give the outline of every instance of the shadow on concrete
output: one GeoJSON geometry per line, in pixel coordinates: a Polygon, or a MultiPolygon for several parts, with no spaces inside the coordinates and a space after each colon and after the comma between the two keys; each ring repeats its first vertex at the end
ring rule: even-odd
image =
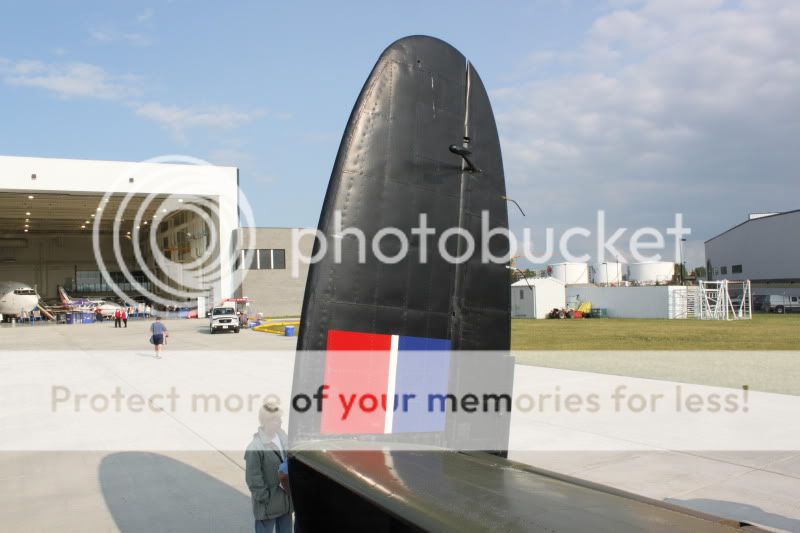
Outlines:
{"type": "Polygon", "coordinates": [[[671,498],[664,499],[664,501],[728,519],[794,532],[800,531],[800,520],[768,512],[756,506],[731,501],[708,499],[688,499],[684,500],[671,498]]]}
{"type": "Polygon", "coordinates": [[[124,533],[163,531],[180,531],[251,532],[253,528],[253,518],[250,497],[193,467],[168,457],[152,453],[134,452],[123,452],[109,455],[102,460],[99,470],[99,481],[106,504],[119,530],[124,533]]]}

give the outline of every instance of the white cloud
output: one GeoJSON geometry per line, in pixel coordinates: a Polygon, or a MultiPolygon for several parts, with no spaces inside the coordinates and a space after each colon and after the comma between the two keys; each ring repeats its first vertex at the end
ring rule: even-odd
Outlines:
{"type": "Polygon", "coordinates": [[[101,67],[85,63],[51,64],[36,60],[13,61],[0,57],[0,80],[8,85],[43,89],[61,98],[86,98],[118,101],[132,109],[138,116],[154,121],[169,131],[179,141],[186,141],[186,131],[195,128],[233,129],[266,115],[263,110],[257,109],[242,111],[225,106],[209,107],[200,107],[169,105],[157,102],[140,102],[134,98],[141,94],[141,78],[133,75],[119,75],[110,73],[101,67]]]}
{"type": "Polygon", "coordinates": [[[592,217],[596,209],[617,205],[622,225],[652,225],[670,212],[685,212],[697,238],[706,238],[746,217],[750,205],[769,206],[775,210],[798,208],[800,153],[796,146],[800,128],[800,5],[793,0],[726,4],[718,0],[659,0],[613,10],[595,20],[575,50],[559,50],[530,55],[532,62],[543,63],[575,53],[564,74],[543,80],[533,68],[528,82],[491,91],[500,130],[510,194],[542,220],[524,220],[527,225],[592,217]]]}
{"type": "Polygon", "coordinates": [[[232,129],[259,118],[265,114],[262,110],[241,111],[225,107],[209,108],[183,107],[172,105],[166,105],[156,102],[134,104],[136,115],[155,121],[167,129],[179,140],[185,140],[185,134],[186,130],[197,127],[204,127],[224,129],[232,129]]]}
{"type": "Polygon", "coordinates": [[[152,8],[147,8],[141,13],[137,14],[135,18],[137,22],[142,23],[148,22],[153,16],[154,12],[152,8]]]}
{"type": "Polygon", "coordinates": [[[34,87],[44,89],[64,98],[75,97],[86,97],[115,100],[136,94],[138,78],[128,75],[120,76],[110,74],[101,67],[85,63],[49,64],[39,61],[25,60],[16,62],[8,61],[0,65],[0,75],[5,83],[12,85],[34,87]]]}
{"type": "Polygon", "coordinates": [[[107,43],[122,42],[136,46],[149,46],[153,43],[153,39],[149,36],[141,33],[133,32],[123,32],[112,29],[103,29],[101,30],[94,30],[90,32],[90,35],[93,40],[100,43],[107,43]]]}

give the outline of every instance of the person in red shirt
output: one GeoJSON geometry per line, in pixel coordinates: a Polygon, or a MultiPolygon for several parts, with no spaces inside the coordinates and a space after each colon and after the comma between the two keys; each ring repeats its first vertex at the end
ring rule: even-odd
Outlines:
{"type": "Polygon", "coordinates": [[[121,327],[122,311],[119,307],[115,311],[114,315],[115,321],[115,328],[121,327]]]}

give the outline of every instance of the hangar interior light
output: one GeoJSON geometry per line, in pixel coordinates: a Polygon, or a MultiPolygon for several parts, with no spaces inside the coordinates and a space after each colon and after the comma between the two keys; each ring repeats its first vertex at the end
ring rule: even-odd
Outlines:
{"type": "Polygon", "coordinates": [[[114,223],[123,223],[122,235],[136,224],[133,221],[140,217],[149,220],[158,218],[159,222],[169,215],[171,210],[180,210],[183,202],[174,202],[168,205],[163,202],[170,200],[168,195],[111,195],[105,199],[103,194],[71,192],[40,192],[21,191],[12,192],[0,191],[0,233],[18,233],[25,230],[35,234],[58,233],[87,233],[83,230],[98,226],[100,233],[112,233],[114,223]]]}

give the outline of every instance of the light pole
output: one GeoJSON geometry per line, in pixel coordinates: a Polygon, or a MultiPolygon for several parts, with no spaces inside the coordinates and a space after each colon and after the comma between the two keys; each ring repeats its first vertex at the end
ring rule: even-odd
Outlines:
{"type": "Polygon", "coordinates": [[[686,242],[686,238],[681,238],[680,251],[680,261],[679,265],[680,269],[681,285],[683,285],[685,281],[684,279],[685,265],[684,244],[682,243],[686,242]]]}

